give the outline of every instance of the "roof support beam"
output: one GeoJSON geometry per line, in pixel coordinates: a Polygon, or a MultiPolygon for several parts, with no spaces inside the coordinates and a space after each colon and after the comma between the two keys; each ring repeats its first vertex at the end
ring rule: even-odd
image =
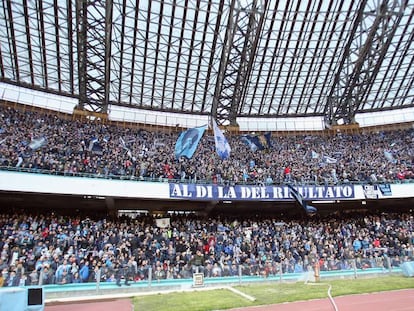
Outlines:
{"type": "Polygon", "coordinates": [[[383,0],[376,8],[368,8],[365,1],[361,4],[353,33],[348,44],[329,97],[329,103],[326,117],[327,121],[327,126],[336,125],[340,120],[345,124],[351,124],[355,123],[355,115],[364,100],[367,96],[371,86],[377,75],[396,30],[401,20],[406,4],[406,0],[394,1],[383,0]]]}
{"type": "Polygon", "coordinates": [[[30,76],[30,80],[31,84],[35,84],[34,68],[33,63],[33,56],[31,39],[31,35],[29,21],[29,16],[27,0],[24,0],[23,3],[24,15],[26,34],[27,47],[28,55],[28,60],[30,76]]]}
{"type": "Polygon", "coordinates": [[[256,50],[264,15],[263,5],[255,1],[247,7],[237,7],[236,1],[232,0],[228,21],[228,25],[221,57],[220,67],[212,107],[212,116],[216,118],[219,125],[224,125],[237,126],[237,122],[236,118],[242,101],[246,85],[249,79],[256,50]]]}
{"type": "Polygon", "coordinates": [[[11,58],[11,62],[13,69],[14,79],[18,82],[20,82],[20,75],[18,57],[17,53],[16,38],[14,27],[13,13],[12,8],[12,2],[9,0],[7,0],[5,4],[4,12],[5,16],[7,13],[8,23],[8,30],[9,38],[8,42],[10,54],[12,54],[10,58],[11,58]]]}
{"type": "Polygon", "coordinates": [[[78,0],[76,9],[78,29],[77,30],[78,41],[79,83],[79,102],[78,109],[101,113],[107,113],[109,98],[110,74],[111,38],[112,28],[112,9],[113,5],[112,0],[108,0],[102,1],[98,0],[92,1],[82,0],[78,0]]]}

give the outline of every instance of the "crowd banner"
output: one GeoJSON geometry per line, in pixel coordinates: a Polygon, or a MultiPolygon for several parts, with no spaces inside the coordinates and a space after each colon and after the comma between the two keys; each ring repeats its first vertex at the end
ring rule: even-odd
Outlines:
{"type": "MultiPolygon", "coordinates": [[[[291,192],[287,185],[275,186],[235,185],[236,186],[220,185],[213,184],[209,185],[169,183],[170,194],[170,198],[177,198],[193,200],[241,200],[246,201],[250,200],[269,201],[274,201],[293,200],[291,192]]],[[[330,200],[355,199],[355,192],[354,185],[336,185],[334,186],[301,186],[296,189],[305,200],[330,200]]]]}
{"type": "MultiPolygon", "coordinates": [[[[244,184],[230,185],[206,183],[187,183],[176,180],[154,181],[131,180],[84,177],[73,177],[69,178],[57,175],[37,174],[15,171],[0,171],[0,190],[18,192],[34,192],[45,193],[46,188],[48,194],[75,195],[98,197],[114,197],[135,198],[156,199],[161,200],[168,199],[206,201],[242,200],[259,201],[294,201],[286,184],[272,185],[260,185],[244,184]]],[[[367,187],[361,184],[314,185],[294,185],[304,199],[311,204],[315,201],[360,200],[384,200],[400,198],[412,198],[414,191],[414,183],[404,183],[392,184],[379,184],[375,187],[367,187]]]]}

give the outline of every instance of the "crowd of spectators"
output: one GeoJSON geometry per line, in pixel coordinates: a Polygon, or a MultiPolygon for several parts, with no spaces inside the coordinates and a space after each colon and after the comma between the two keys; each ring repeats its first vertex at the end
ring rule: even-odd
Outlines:
{"type": "Polygon", "coordinates": [[[116,282],[121,285],[150,279],[155,280],[168,279],[191,278],[194,272],[204,273],[205,277],[248,275],[266,277],[283,273],[299,273],[312,270],[317,265],[322,270],[361,269],[376,267],[386,269],[414,259],[414,220],[412,214],[379,214],[338,215],[327,218],[291,219],[261,218],[239,218],[201,217],[194,215],[170,215],[170,225],[164,228],[158,226],[155,218],[145,215],[134,219],[125,217],[110,220],[101,218],[54,215],[37,215],[19,212],[11,214],[0,214],[0,282],[1,286],[10,286],[98,282],[116,282]]]}
{"type": "Polygon", "coordinates": [[[74,175],[85,174],[98,177],[161,181],[175,180],[214,183],[230,182],[236,184],[244,183],[261,184],[279,184],[289,182],[319,184],[401,182],[413,180],[414,138],[414,129],[358,133],[353,134],[339,133],[335,135],[312,135],[278,136],[274,132],[270,140],[271,146],[265,150],[253,151],[243,141],[240,135],[225,133],[232,150],[230,159],[222,160],[216,155],[213,135],[206,133],[202,138],[193,157],[189,159],[183,157],[176,159],[173,150],[179,134],[175,131],[168,132],[113,125],[91,121],[69,120],[54,114],[32,111],[23,111],[1,105],[0,110],[0,166],[56,174],[74,175]]]}
{"type": "MultiPolygon", "coordinates": [[[[3,210],[0,216],[0,286],[97,282],[118,282],[123,279],[126,283],[151,279],[191,278],[194,272],[204,273],[206,277],[245,275],[267,276],[272,274],[302,272],[312,269],[316,265],[322,270],[379,267],[386,268],[414,258],[414,220],[411,214],[395,214],[344,216],[326,219],[287,220],[266,218],[240,219],[203,218],[192,215],[170,215],[170,224],[167,228],[159,227],[153,217],[107,219],[72,216],[19,213],[8,214],[3,210]]],[[[413,179],[414,129],[385,132],[350,134],[339,133],[334,136],[310,135],[271,137],[271,147],[253,152],[238,135],[225,134],[232,148],[231,158],[223,161],[216,155],[213,136],[205,133],[192,159],[174,157],[174,146],[179,133],[147,130],[62,118],[54,114],[31,111],[22,111],[0,105],[0,166],[4,169],[10,168],[65,175],[85,174],[98,177],[161,181],[176,180],[184,181],[276,184],[291,182],[320,184],[358,182],[400,182],[413,179]]]]}

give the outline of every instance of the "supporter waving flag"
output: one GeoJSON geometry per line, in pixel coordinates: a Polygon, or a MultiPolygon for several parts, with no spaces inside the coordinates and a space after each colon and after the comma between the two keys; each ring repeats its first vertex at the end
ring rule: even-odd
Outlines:
{"type": "Polygon", "coordinates": [[[199,127],[191,128],[181,133],[177,140],[175,147],[175,156],[177,159],[181,157],[185,157],[191,159],[197,147],[199,142],[205,131],[208,125],[206,125],[199,127]]]}
{"type": "Polygon", "coordinates": [[[220,158],[222,159],[226,159],[230,157],[231,148],[229,144],[216,122],[215,119],[212,119],[215,143],[216,151],[220,158]]]}

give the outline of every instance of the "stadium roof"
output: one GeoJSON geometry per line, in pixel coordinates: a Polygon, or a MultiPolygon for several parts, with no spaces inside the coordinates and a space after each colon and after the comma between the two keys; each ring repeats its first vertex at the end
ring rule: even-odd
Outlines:
{"type": "Polygon", "coordinates": [[[29,0],[18,1],[0,0],[0,81],[78,98],[80,108],[104,113],[114,104],[145,109],[215,116],[220,124],[236,125],[238,117],[324,116],[332,125],[339,120],[351,124],[356,113],[384,110],[414,106],[414,1],[343,0],[287,1],[201,0],[166,1],[162,0],[79,0],[75,1],[29,0]]]}

